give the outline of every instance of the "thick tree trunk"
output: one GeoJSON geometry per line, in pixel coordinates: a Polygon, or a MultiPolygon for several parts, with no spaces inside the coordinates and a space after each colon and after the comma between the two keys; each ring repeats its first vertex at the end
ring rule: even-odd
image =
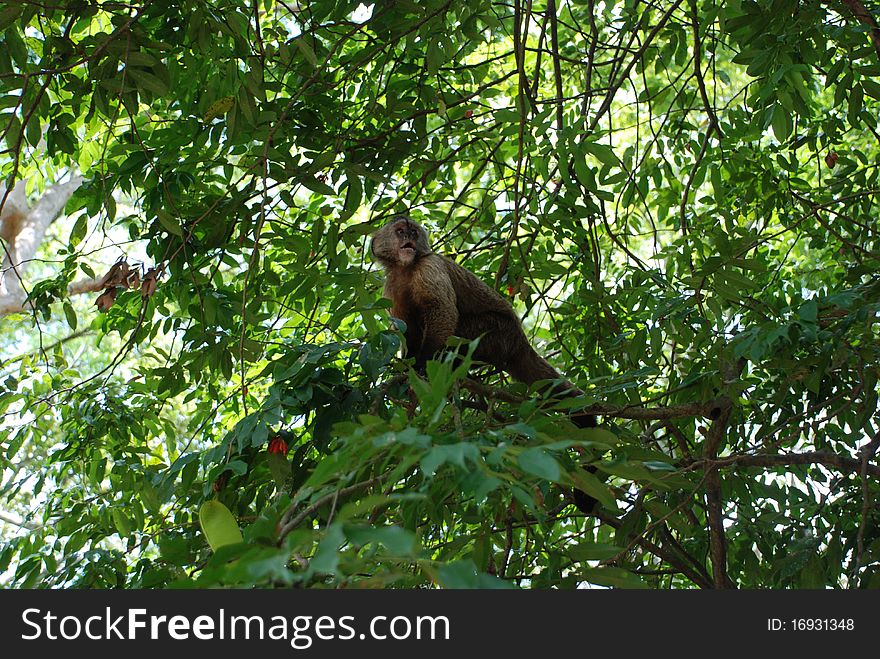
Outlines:
{"type": "MultiPolygon", "coordinates": [[[[34,258],[45,236],[46,231],[63,210],[67,201],[82,182],[82,177],[76,175],[66,182],[57,184],[47,189],[43,195],[32,208],[28,204],[25,192],[26,181],[18,181],[8,194],[5,189],[0,194],[0,202],[5,198],[0,209],[0,237],[3,241],[2,267],[0,267],[0,316],[24,310],[26,295],[23,276],[29,264],[34,258]]],[[[72,285],[69,293],[73,294],[98,290],[98,280],[89,280],[72,285]],[[94,288],[88,287],[93,282],[94,288]]]]}

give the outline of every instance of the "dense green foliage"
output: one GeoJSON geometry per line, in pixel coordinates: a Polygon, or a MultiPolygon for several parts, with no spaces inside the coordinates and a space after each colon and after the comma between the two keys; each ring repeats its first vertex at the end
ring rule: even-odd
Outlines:
{"type": "Polygon", "coordinates": [[[2,509],[24,521],[1,526],[0,571],[9,585],[46,587],[283,586],[473,586],[572,587],[584,583],[625,587],[866,587],[880,583],[877,442],[880,148],[880,35],[869,22],[877,3],[666,1],[387,1],[367,7],[342,0],[157,0],[136,3],[60,0],[54,3],[3,3],[0,12],[0,169],[7,185],[24,178],[35,196],[69,171],[85,177],[24,277],[33,307],[3,319],[0,448],[2,509]],[[381,273],[369,258],[368,235],[396,212],[408,212],[430,230],[435,249],[455,258],[511,299],[538,349],[587,394],[579,403],[604,412],[600,429],[583,430],[486,366],[432,362],[421,380],[397,354],[402,339],[381,298],[381,273]],[[92,295],[66,296],[70,282],[100,275],[121,258],[142,276],[98,311],[92,295]],[[211,550],[199,525],[199,507],[214,496],[234,513],[245,540],[211,550]],[[587,518],[570,503],[574,484],[601,500],[600,515],[587,518]]]}

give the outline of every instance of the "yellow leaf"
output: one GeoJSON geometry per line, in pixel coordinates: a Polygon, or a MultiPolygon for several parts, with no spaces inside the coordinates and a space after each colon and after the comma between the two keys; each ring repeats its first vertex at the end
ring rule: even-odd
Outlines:
{"type": "Polygon", "coordinates": [[[233,106],[234,102],[234,97],[230,96],[226,96],[217,100],[208,107],[203,117],[203,122],[208,123],[218,116],[222,115],[229,111],[233,106]]]}
{"type": "Polygon", "coordinates": [[[243,542],[243,538],[236,521],[234,517],[227,507],[217,500],[209,500],[202,504],[199,513],[200,526],[209,544],[214,551],[223,546],[243,542]]]}

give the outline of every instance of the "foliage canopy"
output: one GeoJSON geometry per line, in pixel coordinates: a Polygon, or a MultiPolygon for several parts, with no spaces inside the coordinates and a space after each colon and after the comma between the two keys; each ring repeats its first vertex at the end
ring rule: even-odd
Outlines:
{"type": "Polygon", "coordinates": [[[3,525],[0,570],[11,585],[40,587],[375,586],[672,587],[865,587],[880,584],[880,515],[877,510],[878,268],[877,194],[880,189],[880,34],[872,18],[877,3],[796,1],[388,1],[366,6],[343,0],[156,0],[137,3],[58,0],[53,4],[5,3],[0,11],[0,166],[7,188],[24,179],[33,197],[73,172],[84,177],[24,277],[30,306],[2,320],[0,497],[22,525],[3,525]],[[588,394],[579,402],[603,413],[600,429],[581,430],[498,373],[437,360],[420,380],[397,355],[402,337],[381,297],[381,274],[369,260],[368,235],[391,214],[405,211],[430,228],[435,250],[451,255],[511,299],[538,349],[588,394]],[[244,540],[206,543],[198,510],[214,497],[234,514],[244,540]],[[101,297],[69,296],[69,285],[124,261],[130,272],[101,297]],[[570,503],[573,486],[600,499],[600,514],[587,518],[570,503]]]}

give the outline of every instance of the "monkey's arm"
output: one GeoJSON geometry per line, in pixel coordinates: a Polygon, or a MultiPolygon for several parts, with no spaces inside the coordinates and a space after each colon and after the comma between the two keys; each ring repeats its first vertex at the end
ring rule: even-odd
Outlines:
{"type": "Polygon", "coordinates": [[[438,299],[426,304],[424,311],[424,327],[423,338],[419,352],[416,356],[416,369],[424,368],[424,364],[438,353],[445,346],[446,342],[454,333],[458,315],[455,306],[448,306],[444,300],[438,299]]]}
{"type": "Polygon", "coordinates": [[[419,292],[417,302],[421,316],[422,334],[415,351],[416,370],[423,370],[426,362],[434,356],[445,346],[446,342],[455,332],[458,321],[458,311],[456,303],[456,295],[450,279],[440,259],[427,258],[420,268],[415,279],[413,288],[419,292]]]}

